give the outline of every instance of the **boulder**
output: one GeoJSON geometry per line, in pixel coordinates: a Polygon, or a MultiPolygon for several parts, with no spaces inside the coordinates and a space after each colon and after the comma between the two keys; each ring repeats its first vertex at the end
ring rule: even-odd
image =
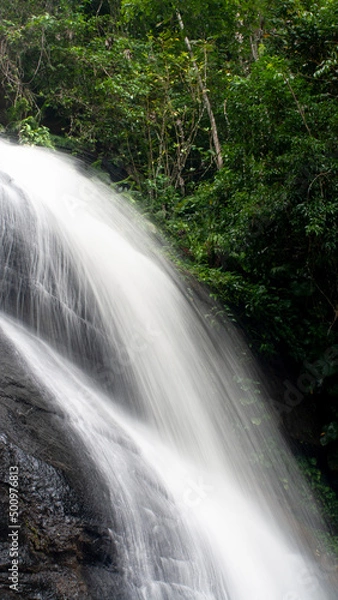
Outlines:
{"type": "Polygon", "coordinates": [[[89,458],[72,437],[66,434],[63,416],[25,370],[18,354],[4,336],[0,335],[0,585],[0,596],[2,600],[8,600],[21,598],[25,600],[111,600],[114,589],[114,599],[124,598],[117,566],[117,559],[110,526],[110,516],[105,510],[107,490],[103,481],[98,481],[99,477],[89,458]],[[16,567],[16,550],[18,554],[18,591],[13,584],[16,578],[9,578],[16,567]],[[16,501],[19,513],[17,521],[15,515],[16,501]],[[95,492],[99,487],[100,491],[99,498],[95,492]],[[13,501],[10,506],[10,493],[13,501]]]}

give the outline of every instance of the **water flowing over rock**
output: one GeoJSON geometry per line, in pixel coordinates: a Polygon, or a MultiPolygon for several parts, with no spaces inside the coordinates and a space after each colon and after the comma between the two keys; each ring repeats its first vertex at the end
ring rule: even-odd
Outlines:
{"type": "Polygon", "coordinates": [[[0,339],[0,406],[1,598],[21,597],[30,600],[90,600],[331,600],[334,596],[314,559],[316,547],[295,531],[322,527],[321,516],[315,511],[310,515],[301,499],[306,487],[275,424],[260,375],[245,344],[230,323],[210,323],[196,297],[185,288],[164,258],[143,220],[112,190],[80,173],[77,165],[55,153],[29,148],[18,148],[3,141],[0,145],[1,170],[0,339]],[[20,530],[19,593],[9,587],[9,467],[17,466],[20,530]]]}
{"type": "MultiPolygon", "coordinates": [[[[94,481],[87,465],[82,474],[86,473],[85,479],[79,475],[79,467],[83,462],[83,458],[79,457],[73,443],[65,434],[62,414],[48,404],[47,397],[22,367],[18,356],[4,334],[0,332],[0,516],[0,595],[3,600],[20,597],[30,600],[40,598],[73,599],[111,598],[112,581],[107,586],[107,580],[116,574],[116,555],[107,516],[93,493],[94,481]],[[12,465],[18,466],[19,478],[19,521],[20,593],[10,589],[9,572],[10,565],[9,510],[9,472],[12,465]],[[94,591],[99,583],[101,588],[100,595],[94,591]]],[[[105,488],[101,482],[102,493],[105,488]]]]}

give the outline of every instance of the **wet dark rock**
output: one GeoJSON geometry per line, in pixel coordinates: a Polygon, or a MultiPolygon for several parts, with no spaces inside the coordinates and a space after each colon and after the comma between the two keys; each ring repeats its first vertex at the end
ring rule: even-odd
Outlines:
{"type": "Polygon", "coordinates": [[[122,584],[117,573],[116,554],[110,528],[110,518],[105,509],[108,493],[85,454],[69,436],[62,414],[38,388],[20,363],[20,359],[4,337],[0,335],[0,571],[0,600],[22,599],[27,600],[112,600],[111,590],[119,586],[119,597],[123,599],[122,584]],[[9,514],[10,466],[18,469],[18,495],[19,515],[17,524],[11,523],[9,514]],[[13,565],[10,553],[13,548],[10,533],[18,531],[19,555],[19,591],[10,588],[9,569],[13,565]],[[98,498],[96,492],[97,488],[101,490],[98,498]]]}
{"type": "Polygon", "coordinates": [[[21,598],[27,600],[134,600],[152,578],[167,581],[168,589],[181,581],[181,569],[171,566],[183,561],[187,564],[188,558],[180,533],[183,527],[172,499],[149,468],[135,445],[117,425],[104,432],[111,446],[115,448],[118,464],[126,466],[126,478],[130,478],[132,487],[138,490],[138,507],[142,519],[144,539],[151,557],[153,572],[149,580],[139,565],[131,564],[125,530],[128,518],[123,489],[108,490],[107,484],[59,407],[28,371],[20,356],[0,331],[0,599],[21,598]],[[19,592],[10,589],[11,546],[9,512],[10,466],[18,470],[19,528],[19,592]]]}

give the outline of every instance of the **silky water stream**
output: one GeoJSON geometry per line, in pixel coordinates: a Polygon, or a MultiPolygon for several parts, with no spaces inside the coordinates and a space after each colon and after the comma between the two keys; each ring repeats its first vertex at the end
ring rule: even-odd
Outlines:
{"type": "Polygon", "coordinates": [[[149,225],[134,211],[129,202],[102,183],[82,173],[81,166],[54,152],[0,142],[1,261],[0,268],[1,329],[14,345],[24,364],[64,414],[70,433],[83,446],[105,482],[114,523],[112,534],[117,549],[120,572],[127,600],[331,600],[333,592],[326,589],[320,566],[314,561],[314,548],[305,543],[300,532],[322,527],[320,515],[308,514],[304,497],[313,504],[290,453],[277,428],[260,376],[248,349],[230,323],[217,324],[205,315],[213,309],[184,286],[164,257],[149,225]]]}

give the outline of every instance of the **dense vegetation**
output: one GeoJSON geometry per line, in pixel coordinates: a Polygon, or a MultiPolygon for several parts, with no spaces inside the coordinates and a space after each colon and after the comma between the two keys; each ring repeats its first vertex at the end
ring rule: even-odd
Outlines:
{"type": "MultiPolygon", "coordinates": [[[[319,447],[317,454],[336,485],[338,469],[338,409],[335,401],[338,391],[338,100],[338,0],[244,0],[191,0],[185,3],[172,0],[82,0],[14,0],[0,6],[1,121],[4,133],[18,137],[21,142],[55,145],[87,156],[89,160],[109,171],[113,179],[128,187],[177,245],[187,266],[227,305],[236,307],[236,317],[244,323],[256,348],[268,357],[283,356],[294,377],[294,411],[301,411],[305,424],[296,437],[319,447]],[[312,411],[315,416],[311,427],[304,415],[312,411]]],[[[287,419],[289,412],[288,400],[279,412],[287,419]]]]}

